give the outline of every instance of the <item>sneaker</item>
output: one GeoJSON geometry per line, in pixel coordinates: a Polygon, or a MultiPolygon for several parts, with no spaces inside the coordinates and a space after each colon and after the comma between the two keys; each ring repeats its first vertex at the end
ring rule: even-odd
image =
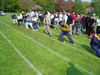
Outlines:
{"type": "Polygon", "coordinates": [[[62,43],[65,44],[65,41],[62,43]]]}

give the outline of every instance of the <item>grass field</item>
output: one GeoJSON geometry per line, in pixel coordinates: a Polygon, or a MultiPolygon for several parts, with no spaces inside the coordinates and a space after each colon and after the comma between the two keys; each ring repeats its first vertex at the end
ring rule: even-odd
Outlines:
{"type": "Polygon", "coordinates": [[[90,41],[91,40],[87,38],[85,34],[80,35],[82,36],[73,35],[72,37],[74,40],[76,44],[74,45],[71,44],[67,38],[68,37],[65,37],[66,41],[65,45],[64,43],[63,45],[61,41],[59,35],[61,31],[57,31],[53,29],[52,28],[53,35],[51,38],[46,34],[43,31],[43,26],[41,26],[40,25],[38,33],[30,29],[26,30],[22,25],[18,26],[17,25],[13,25],[12,20],[9,13],[5,16],[0,16],[0,75],[100,75],[100,59],[96,56],[94,51],[93,51],[89,45],[90,41]]]}

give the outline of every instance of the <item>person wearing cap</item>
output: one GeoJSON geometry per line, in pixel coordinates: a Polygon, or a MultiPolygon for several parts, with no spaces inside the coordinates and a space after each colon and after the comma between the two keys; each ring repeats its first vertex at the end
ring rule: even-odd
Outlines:
{"type": "Polygon", "coordinates": [[[60,27],[62,31],[60,35],[60,37],[63,43],[65,43],[64,38],[63,36],[66,35],[73,45],[74,43],[74,42],[71,37],[70,38],[69,32],[72,31],[69,26],[65,23],[62,22],[64,21],[60,21],[60,23],[59,21],[60,27]]]}
{"type": "Polygon", "coordinates": [[[95,51],[97,56],[100,57],[100,50],[99,52],[100,48],[100,26],[98,26],[97,29],[97,34],[93,35],[92,39],[90,43],[91,48],[95,51]]]}

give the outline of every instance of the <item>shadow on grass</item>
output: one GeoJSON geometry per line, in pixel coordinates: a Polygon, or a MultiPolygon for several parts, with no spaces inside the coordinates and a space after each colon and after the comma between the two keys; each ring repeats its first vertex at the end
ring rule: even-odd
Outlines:
{"type": "Polygon", "coordinates": [[[72,62],[69,62],[70,67],[67,69],[66,74],[67,75],[83,75],[83,73],[78,70],[72,62]]]}
{"type": "Polygon", "coordinates": [[[84,44],[80,45],[86,50],[94,54],[95,54],[95,53],[91,47],[84,44]]]}

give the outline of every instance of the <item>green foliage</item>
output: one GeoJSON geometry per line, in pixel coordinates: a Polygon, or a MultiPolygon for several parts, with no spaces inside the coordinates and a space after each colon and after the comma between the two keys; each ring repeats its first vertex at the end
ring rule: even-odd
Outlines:
{"type": "Polygon", "coordinates": [[[99,16],[100,16],[100,0],[92,0],[92,5],[95,9],[96,14],[99,16]]]}
{"type": "Polygon", "coordinates": [[[84,13],[82,14],[87,14],[86,6],[82,5],[84,4],[79,0],[75,0],[74,8],[75,12],[80,13],[78,14],[84,13]]]}
{"type": "MultiPolygon", "coordinates": [[[[72,45],[66,36],[64,36],[66,43],[64,44],[63,45],[59,35],[61,32],[54,29],[52,29],[50,30],[54,33],[53,34],[52,38],[51,38],[43,32],[43,25],[40,26],[38,32],[35,32],[29,28],[27,31],[26,28],[21,25],[18,27],[17,25],[13,25],[11,17],[11,14],[6,13],[8,14],[5,16],[0,16],[0,30],[14,45],[34,66],[44,75],[91,75],[90,72],[94,75],[99,75],[100,73],[99,68],[100,70],[100,59],[96,57],[96,56],[93,50],[92,50],[89,45],[90,41],[89,37],[88,39],[85,34],[83,34],[79,36],[73,35],[75,36],[71,36],[75,42],[75,45],[72,45]],[[70,62],[66,61],[67,59],[71,60],[70,62]],[[32,39],[30,39],[25,36],[28,36],[32,39]],[[86,71],[83,70],[84,67],[86,71]],[[89,71],[89,74],[86,72],[89,71]],[[19,33],[22,32],[23,34],[19,33]],[[37,41],[38,43],[34,42],[37,41]],[[49,48],[50,50],[46,49],[49,48]],[[63,56],[61,57],[58,56],[61,55],[60,56],[63,56]],[[46,47],[46,48],[44,47],[45,45],[46,47]],[[59,55],[57,55],[55,54],[59,54],[59,55]],[[64,57],[64,59],[61,58],[64,57]],[[34,41],[31,40],[36,40],[34,41]]],[[[0,75],[37,75],[35,71],[20,57],[15,50],[0,33],[0,75]]]]}
{"type": "Polygon", "coordinates": [[[91,2],[82,2],[82,4],[86,7],[90,6],[91,4],[91,2]]]}
{"type": "Polygon", "coordinates": [[[19,0],[4,0],[0,1],[0,9],[2,9],[2,4],[3,4],[5,10],[9,11],[13,11],[14,10],[15,11],[20,8],[20,4],[19,0]],[[4,2],[2,2],[2,1],[3,1],[4,2]]]}

